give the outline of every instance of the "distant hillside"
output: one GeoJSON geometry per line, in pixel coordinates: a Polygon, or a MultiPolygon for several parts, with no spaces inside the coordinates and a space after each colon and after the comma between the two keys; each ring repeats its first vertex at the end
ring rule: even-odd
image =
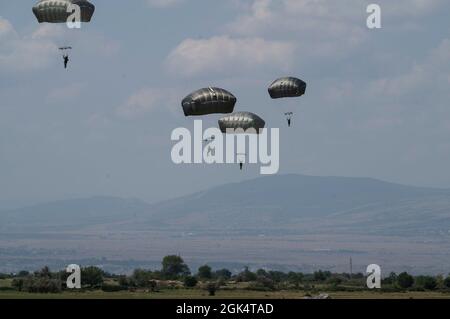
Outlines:
{"type": "Polygon", "coordinates": [[[264,177],[235,184],[229,184],[184,197],[151,205],[141,201],[106,197],[62,201],[29,207],[0,213],[0,229],[46,229],[53,226],[74,229],[82,227],[100,225],[116,231],[125,230],[175,229],[186,231],[202,230],[207,231],[219,230],[223,231],[254,232],[300,232],[313,233],[319,231],[357,233],[386,233],[405,234],[417,232],[444,232],[450,230],[450,190],[404,186],[367,178],[319,177],[296,175],[283,175],[279,176],[264,177]]]}
{"type": "Polygon", "coordinates": [[[53,229],[78,229],[83,227],[101,224],[108,224],[128,220],[139,214],[144,214],[149,211],[150,205],[137,199],[124,199],[112,197],[93,197],[91,198],[64,200],[30,206],[28,207],[0,212],[0,229],[7,230],[18,230],[29,231],[53,229]]]}

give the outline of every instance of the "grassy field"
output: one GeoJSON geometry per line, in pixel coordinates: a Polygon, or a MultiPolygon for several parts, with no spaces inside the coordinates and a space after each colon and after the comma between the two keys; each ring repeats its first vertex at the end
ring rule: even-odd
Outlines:
{"type": "MultiPolygon", "coordinates": [[[[207,291],[199,288],[191,289],[180,288],[174,289],[162,289],[157,292],[148,292],[141,290],[134,292],[129,291],[113,292],[105,292],[101,290],[89,291],[65,291],[61,293],[53,294],[42,294],[14,291],[11,286],[12,279],[0,279],[0,299],[208,299],[212,298],[221,299],[303,299],[308,293],[313,296],[323,293],[327,294],[333,299],[450,299],[450,292],[429,291],[391,292],[385,292],[374,290],[344,291],[328,291],[325,285],[319,286],[312,292],[289,290],[284,290],[271,292],[248,290],[248,283],[235,283],[217,291],[215,297],[210,297],[207,291]]],[[[114,281],[107,279],[104,283],[114,284],[114,281]]]]}
{"type": "MultiPolygon", "coordinates": [[[[301,299],[305,297],[305,291],[299,291],[262,292],[243,290],[222,290],[217,292],[215,297],[209,297],[206,291],[195,289],[176,289],[174,290],[163,290],[157,293],[135,292],[116,292],[112,293],[100,291],[78,292],[66,292],[58,294],[35,294],[12,291],[0,291],[0,299],[207,299],[211,298],[224,299],[301,299]]],[[[327,294],[333,299],[427,299],[450,299],[450,293],[430,292],[383,293],[372,291],[365,291],[361,292],[331,292],[327,294]]],[[[328,293],[324,290],[323,293],[328,293]]]]}
{"type": "Polygon", "coordinates": [[[11,287],[12,279],[0,279],[0,288],[7,287],[11,287]]]}

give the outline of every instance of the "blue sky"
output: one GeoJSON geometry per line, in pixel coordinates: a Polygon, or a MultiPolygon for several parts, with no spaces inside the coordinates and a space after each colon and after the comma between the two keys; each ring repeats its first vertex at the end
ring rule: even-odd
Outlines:
{"type": "MultiPolygon", "coordinates": [[[[175,166],[170,159],[170,132],[178,126],[192,127],[192,118],[184,118],[180,104],[181,99],[190,92],[205,86],[218,86],[230,90],[238,97],[237,111],[252,111],[264,118],[269,127],[281,127],[280,173],[299,173],[315,175],[368,176],[405,184],[450,187],[450,26],[448,22],[449,2],[444,0],[363,1],[359,0],[328,1],[324,0],[145,0],[122,1],[110,0],[93,0],[96,10],[93,20],[78,30],[69,30],[62,25],[38,25],[31,11],[34,1],[1,1],[0,6],[0,207],[59,199],[97,195],[136,197],[151,201],[174,197],[228,182],[235,182],[259,176],[259,166],[249,167],[242,173],[233,165],[209,166],[175,166]],[[266,88],[274,78],[292,74],[308,82],[308,93],[300,99],[273,101],[269,99],[266,88]],[[382,10],[382,30],[366,29],[366,6],[372,2],[380,3],[382,10]],[[61,45],[73,45],[68,71],[62,69],[62,60],[57,48],[61,45]],[[292,109],[296,111],[294,128],[286,129],[283,112],[292,109]]],[[[217,116],[209,116],[206,123],[217,126],[217,116]]]]}

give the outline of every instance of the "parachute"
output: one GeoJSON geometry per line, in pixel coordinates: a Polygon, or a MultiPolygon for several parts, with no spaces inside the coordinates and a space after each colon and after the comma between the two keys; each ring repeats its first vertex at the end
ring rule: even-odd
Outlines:
{"type": "Polygon", "coordinates": [[[291,97],[299,97],[305,94],[307,84],[303,81],[297,78],[291,77],[284,77],[274,81],[269,87],[268,91],[272,99],[275,99],[291,97]]]}
{"type": "Polygon", "coordinates": [[[253,113],[247,112],[237,112],[223,117],[218,121],[220,129],[222,133],[227,133],[227,129],[241,129],[245,131],[249,129],[253,129],[257,131],[255,132],[259,134],[259,130],[265,128],[265,121],[257,115],[253,113]]]}
{"type": "Polygon", "coordinates": [[[72,13],[67,11],[70,4],[79,5],[81,12],[81,22],[90,22],[95,10],[95,6],[86,0],[40,0],[32,9],[39,23],[49,22],[47,23],[66,23],[68,19],[72,13]]]}
{"type": "MultiPolygon", "coordinates": [[[[268,91],[272,99],[288,98],[293,97],[299,97],[305,94],[307,85],[305,82],[297,78],[291,77],[284,77],[276,80],[269,86],[268,91]]],[[[293,112],[285,112],[286,119],[289,127],[290,127],[292,122],[293,112]]]]}
{"type": "MultiPolygon", "coordinates": [[[[222,133],[227,134],[239,134],[241,133],[246,134],[250,134],[254,133],[259,134],[261,129],[265,128],[265,121],[257,115],[253,113],[247,112],[237,112],[232,114],[224,116],[218,121],[219,127],[222,133]],[[232,130],[231,132],[228,130],[232,130]]],[[[242,172],[245,161],[246,153],[241,152],[236,154],[238,161],[240,169],[242,172]]]]}
{"type": "Polygon", "coordinates": [[[218,113],[223,114],[232,113],[234,109],[235,105],[237,101],[236,97],[232,93],[220,88],[216,88],[211,87],[198,90],[192,93],[186,97],[182,100],[182,105],[185,116],[198,116],[211,114],[218,113]]]}

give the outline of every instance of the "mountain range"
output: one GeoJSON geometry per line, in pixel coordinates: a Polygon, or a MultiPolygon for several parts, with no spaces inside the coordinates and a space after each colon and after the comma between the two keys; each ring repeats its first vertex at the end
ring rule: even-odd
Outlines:
{"type": "Polygon", "coordinates": [[[207,230],[232,231],[241,233],[266,232],[303,232],[312,233],[322,231],[335,232],[407,235],[407,234],[448,232],[450,228],[450,190],[433,188],[415,187],[385,182],[368,178],[322,177],[299,175],[282,175],[278,176],[263,177],[238,183],[225,185],[179,198],[152,204],[136,199],[127,199],[112,197],[96,197],[81,199],[63,200],[0,212],[0,231],[25,231],[36,232],[50,230],[72,230],[98,226],[110,230],[140,231],[158,229],[193,231],[207,230]]]}

